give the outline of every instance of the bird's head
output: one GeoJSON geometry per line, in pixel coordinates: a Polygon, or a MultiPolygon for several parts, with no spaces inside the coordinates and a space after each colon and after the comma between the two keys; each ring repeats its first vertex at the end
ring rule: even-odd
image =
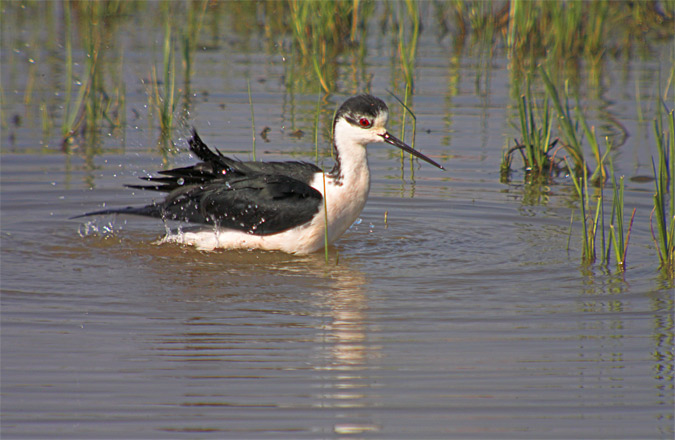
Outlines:
{"type": "Polygon", "coordinates": [[[389,112],[387,105],[380,99],[368,94],[362,94],[350,98],[343,103],[335,114],[334,133],[336,145],[344,144],[365,146],[370,143],[387,143],[395,146],[439,168],[444,169],[441,165],[409,146],[389,133],[386,128],[389,112]]]}

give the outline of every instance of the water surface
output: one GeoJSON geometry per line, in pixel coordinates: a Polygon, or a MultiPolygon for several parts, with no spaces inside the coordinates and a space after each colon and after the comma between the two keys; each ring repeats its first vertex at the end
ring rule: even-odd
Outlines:
{"type": "MultiPolygon", "coordinates": [[[[428,19],[418,50],[414,107],[417,117],[417,147],[446,166],[445,173],[423,163],[401,161],[398,152],[382,145],[369,148],[372,177],[371,197],[359,220],[329,252],[305,256],[255,251],[200,252],[191,248],[153,243],[165,233],[161,221],[108,216],[85,223],[68,218],[104,206],[125,206],[150,202],[154,196],[122,187],[156,170],[193,163],[184,142],[190,125],[196,126],[206,143],[245,160],[252,157],[247,81],[250,77],[257,132],[270,126],[269,143],[258,137],[255,154],[259,160],[315,160],[313,129],[318,90],[289,89],[286,51],[267,46],[263,33],[239,34],[224,17],[215,49],[196,51],[189,114],[180,120],[169,155],[157,148],[158,122],[147,122],[148,88],[143,84],[154,60],[161,60],[162,28],[143,29],[125,21],[109,52],[123,51],[122,71],[126,84],[127,126],[100,137],[95,146],[79,143],[68,155],[60,148],[58,126],[44,137],[38,107],[41,101],[53,107],[55,123],[62,117],[63,73],[49,57],[63,57],[63,44],[41,51],[27,30],[2,39],[3,123],[1,167],[2,438],[673,438],[672,388],[673,286],[660,274],[648,227],[653,183],[627,181],[626,206],[637,210],[625,275],[610,267],[581,265],[578,219],[567,250],[571,209],[576,205],[570,182],[563,178],[542,190],[523,184],[522,173],[516,172],[510,184],[500,183],[499,165],[503,148],[518,133],[511,125],[517,119],[506,56],[498,52],[487,67],[480,48],[469,45],[449,58],[454,49],[428,19]],[[25,102],[30,74],[34,79],[30,105],[25,102]],[[298,128],[305,136],[290,136],[298,128]]],[[[639,83],[646,114],[658,88],[655,79],[672,68],[672,41],[645,59],[609,62],[600,88],[590,88],[586,103],[597,125],[611,135],[610,115],[631,133],[615,155],[616,172],[628,177],[651,174],[651,126],[637,117],[635,87],[639,83]]],[[[373,31],[364,70],[372,77],[372,92],[390,102],[393,134],[400,134],[401,110],[385,90],[401,78],[391,66],[391,43],[373,31]]],[[[335,107],[358,89],[349,58],[338,60],[339,91],[322,100],[320,164],[329,165],[330,118],[335,107]]]]}

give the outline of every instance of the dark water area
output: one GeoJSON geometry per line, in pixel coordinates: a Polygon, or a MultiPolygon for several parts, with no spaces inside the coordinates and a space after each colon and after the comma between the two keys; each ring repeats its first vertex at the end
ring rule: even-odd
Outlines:
{"type": "MultiPolygon", "coordinates": [[[[122,126],[103,121],[93,138],[81,137],[62,147],[61,122],[65,114],[65,49],[61,3],[44,3],[44,10],[29,19],[15,3],[5,2],[2,21],[2,91],[0,269],[1,438],[673,438],[673,284],[660,270],[649,226],[653,188],[651,158],[656,154],[652,125],[656,96],[667,91],[666,102],[673,104],[672,70],[675,50],[672,38],[651,46],[651,51],[628,58],[607,57],[596,82],[586,67],[578,72],[584,107],[600,135],[626,139],[612,155],[617,175],[626,176],[625,211],[636,210],[625,273],[610,265],[582,264],[578,204],[570,178],[562,176],[545,186],[528,185],[520,169],[505,183],[500,176],[502,153],[519,134],[515,71],[502,47],[487,55],[485,46],[469,41],[459,50],[437,25],[431,3],[420,5],[422,23],[415,63],[415,93],[408,101],[417,118],[415,146],[448,169],[445,173],[380,144],[368,148],[372,180],[370,198],[360,218],[329,252],[300,256],[258,251],[201,251],[173,244],[155,244],[166,233],[162,221],[110,216],[84,221],[68,219],[89,210],[145,204],[157,196],[122,187],[160,169],[194,163],[185,145],[190,126],[196,126],[206,143],[241,159],[252,159],[250,85],[257,133],[269,126],[268,141],[257,134],[256,160],[304,160],[330,166],[330,129],[334,110],[345,98],[366,88],[389,103],[391,132],[401,136],[403,111],[387,90],[404,97],[405,88],[396,58],[397,39],[372,22],[367,33],[367,55],[359,62],[346,55],[335,59],[335,92],[322,94],[311,67],[303,71],[285,36],[270,35],[263,27],[242,31],[235,15],[207,16],[189,81],[175,79],[180,92],[171,144],[159,142],[159,112],[152,100],[152,67],[161,79],[164,26],[149,7],[128,14],[105,44],[104,78],[122,126]],[[317,102],[319,107],[319,148],[315,152],[314,131],[317,102]]],[[[79,43],[72,46],[76,75],[71,94],[75,97],[86,61],[79,43]]],[[[410,117],[403,138],[411,139],[410,117]]]]}

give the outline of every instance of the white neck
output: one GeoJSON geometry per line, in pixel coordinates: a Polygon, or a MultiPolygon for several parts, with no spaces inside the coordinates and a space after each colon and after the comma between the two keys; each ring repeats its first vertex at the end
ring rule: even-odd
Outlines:
{"type": "MultiPolygon", "coordinates": [[[[358,137],[360,128],[353,126],[344,120],[340,120],[336,123],[334,131],[336,163],[332,171],[326,174],[325,183],[326,187],[324,196],[328,210],[329,239],[330,243],[340,237],[354,222],[360,214],[366,202],[370,187],[370,174],[368,166],[366,147],[362,136],[358,137]]],[[[316,182],[314,186],[323,194],[323,182],[316,182]]]]}

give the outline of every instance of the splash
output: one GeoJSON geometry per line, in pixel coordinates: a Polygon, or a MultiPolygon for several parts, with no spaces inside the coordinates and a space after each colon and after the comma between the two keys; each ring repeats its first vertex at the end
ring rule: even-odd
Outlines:
{"type": "Polygon", "coordinates": [[[123,221],[121,225],[117,223],[114,218],[106,221],[99,218],[95,218],[79,225],[78,230],[78,235],[83,238],[86,237],[101,237],[105,239],[114,237],[118,232],[122,230],[127,221],[123,221]]]}

